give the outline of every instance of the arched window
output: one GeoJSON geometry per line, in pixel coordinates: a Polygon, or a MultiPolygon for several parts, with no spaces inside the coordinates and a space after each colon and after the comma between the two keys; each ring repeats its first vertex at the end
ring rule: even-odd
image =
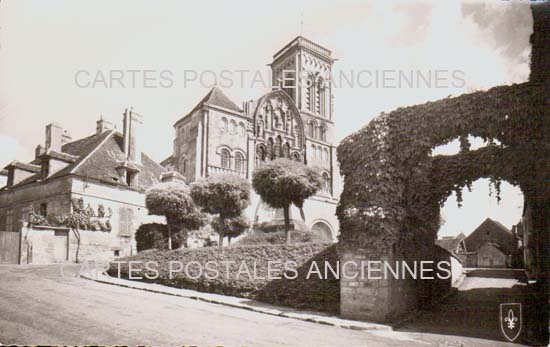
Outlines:
{"type": "Polygon", "coordinates": [[[293,157],[292,159],[297,161],[299,162],[301,161],[299,153],[295,152],[294,154],[293,152],[293,157]]]}
{"type": "Polygon", "coordinates": [[[311,138],[315,138],[315,126],[313,122],[311,120],[308,124],[308,133],[311,138]]]}
{"type": "Polygon", "coordinates": [[[315,159],[317,158],[317,155],[316,146],[312,144],[311,146],[311,150],[312,158],[315,159]]]}
{"type": "Polygon", "coordinates": [[[284,144],[283,150],[282,157],[289,158],[290,158],[290,146],[288,142],[284,144]]]}
{"type": "Polygon", "coordinates": [[[271,138],[269,138],[267,142],[267,159],[274,159],[274,146],[273,139],[271,138]]]}
{"type": "Polygon", "coordinates": [[[266,152],[265,148],[261,145],[257,147],[256,154],[256,166],[258,166],[260,162],[265,162],[266,158],[266,152]]]}
{"type": "Polygon", "coordinates": [[[326,141],[326,131],[327,131],[325,127],[322,124],[319,128],[319,136],[320,140],[325,141],[326,141]]]}
{"type": "Polygon", "coordinates": [[[311,76],[308,76],[308,78],[306,82],[306,94],[305,92],[306,101],[305,99],[306,109],[309,111],[313,111],[314,107],[313,108],[314,94],[314,84],[313,80],[311,76]]]}
{"type": "Polygon", "coordinates": [[[221,167],[223,168],[230,169],[230,152],[226,149],[222,149],[221,152],[221,167]]]}
{"type": "Polygon", "coordinates": [[[279,136],[277,136],[275,144],[274,159],[282,156],[282,138],[279,136]]]}
{"type": "Polygon", "coordinates": [[[244,137],[245,135],[245,127],[244,123],[240,122],[242,123],[239,123],[239,135],[244,137]]]}
{"type": "Polygon", "coordinates": [[[317,147],[317,155],[316,153],[317,159],[322,160],[322,151],[321,147],[317,147]]]}
{"type": "Polygon", "coordinates": [[[330,193],[330,186],[331,188],[330,182],[330,178],[328,174],[329,173],[324,172],[322,175],[323,185],[323,191],[330,193]]]}
{"type": "Polygon", "coordinates": [[[189,160],[185,159],[184,158],[182,167],[182,171],[184,174],[187,170],[187,167],[188,161],[189,160]]]}
{"type": "Polygon", "coordinates": [[[236,134],[237,128],[237,123],[233,120],[231,120],[230,124],[230,128],[229,130],[230,134],[236,134]]]}
{"type": "Polygon", "coordinates": [[[328,150],[329,149],[325,148],[323,150],[323,159],[324,161],[328,161],[328,150]]]}
{"type": "Polygon", "coordinates": [[[235,156],[235,171],[240,172],[244,172],[245,170],[245,161],[244,157],[241,153],[237,153],[235,156]]]}
{"type": "Polygon", "coordinates": [[[228,126],[228,122],[227,118],[223,117],[221,121],[220,128],[221,131],[223,132],[227,131],[228,126]]]}

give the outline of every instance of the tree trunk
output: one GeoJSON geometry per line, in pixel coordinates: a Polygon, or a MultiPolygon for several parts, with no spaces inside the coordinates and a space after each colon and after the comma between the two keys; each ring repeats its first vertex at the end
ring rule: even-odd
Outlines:
{"type": "Polygon", "coordinates": [[[167,220],[168,239],[168,249],[171,250],[172,250],[172,242],[171,227],[171,223],[167,220]]]}
{"type": "Polygon", "coordinates": [[[223,245],[223,241],[225,230],[225,226],[226,218],[220,215],[219,218],[219,228],[220,230],[218,231],[219,237],[219,242],[218,246],[220,249],[223,245]]]}
{"type": "Polygon", "coordinates": [[[78,263],[79,263],[79,257],[80,239],[80,234],[78,230],[77,229],[73,229],[73,232],[77,240],[77,246],[75,258],[75,262],[78,263]]]}
{"type": "Polygon", "coordinates": [[[290,220],[289,212],[290,206],[288,205],[282,210],[284,210],[285,228],[286,240],[287,244],[290,244],[291,243],[291,239],[290,220]]]}
{"type": "Polygon", "coordinates": [[[305,214],[303,208],[304,207],[300,207],[300,214],[303,221],[305,222],[305,214]]]}

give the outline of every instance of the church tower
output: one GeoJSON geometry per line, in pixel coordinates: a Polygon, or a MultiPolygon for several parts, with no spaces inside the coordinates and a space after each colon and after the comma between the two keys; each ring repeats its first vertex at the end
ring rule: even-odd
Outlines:
{"type": "Polygon", "coordinates": [[[331,79],[332,67],[335,61],[331,51],[299,35],[275,54],[271,63],[272,77],[272,85],[286,92],[295,103],[301,115],[305,136],[305,162],[310,165],[322,168],[326,192],[334,197],[334,178],[337,174],[335,168],[334,126],[333,117],[333,96],[331,79]]]}

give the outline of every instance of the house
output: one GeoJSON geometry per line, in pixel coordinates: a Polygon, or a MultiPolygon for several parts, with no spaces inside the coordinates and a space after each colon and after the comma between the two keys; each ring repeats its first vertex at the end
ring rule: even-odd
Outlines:
{"type": "Polygon", "coordinates": [[[465,254],[466,250],[465,242],[464,241],[466,237],[463,233],[461,233],[455,236],[446,236],[439,239],[435,240],[435,244],[445,249],[458,259],[463,263],[465,262],[466,258],[465,254]]]}
{"type": "Polygon", "coordinates": [[[97,120],[95,133],[75,141],[59,124],[53,123],[47,125],[44,145],[37,145],[34,160],[28,163],[14,161],[5,168],[7,175],[6,186],[0,190],[0,233],[19,233],[19,240],[11,234],[7,234],[14,242],[0,246],[0,255],[3,262],[22,263],[44,263],[74,260],[78,242],[74,235],[61,222],[64,216],[68,215],[75,203],[80,203],[94,216],[93,222],[80,232],[80,258],[110,258],[135,253],[134,232],[141,223],[152,219],[145,207],[145,189],[160,181],[166,170],[141,151],[139,134],[140,120],[132,111],[125,111],[123,119],[123,132],[115,131],[112,124],[103,119],[97,120]],[[17,254],[9,259],[5,254],[17,254]]]}
{"type": "MultiPolygon", "coordinates": [[[[188,183],[218,173],[235,174],[251,180],[254,169],[266,162],[281,157],[288,158],[318,168],[324,182],[322,190],[306,201],[302,211],[292,208],[291,213],[292,222],[295,226],[302,225],[327,239],[335,240],[339,225],[335,214],[339,194],[338,173],[334,135],[333,95],[332,84],[328,83],[334,61],[331,51],[299,35],[276,53],[271,64],[273,90],[256,99],[243,103],[241,107],[216,87],[210,90],[193,109],[182,117],[174,124],[175,136],[172,155],[161,163],[167,170],[175,170],[183,175],[188,183]]],[[[253,194],[252,203],[246,213],[257,228],[282,224],[283,214],[264,205],[257,195],[253,194]]]]}
{"type": "Polygon", "coordinates": [[[510,230],[500,223],[489,218],[482,222],[464,241],[468,253],[468,258],[467,262],[468,266],[477,267],[511,267],[512,263],[512,257],[518,253],[518,242],[516,236],[510,230]]]}

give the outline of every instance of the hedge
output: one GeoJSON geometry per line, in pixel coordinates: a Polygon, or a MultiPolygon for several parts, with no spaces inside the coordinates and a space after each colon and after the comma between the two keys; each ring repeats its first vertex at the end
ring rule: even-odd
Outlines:
{"type": "MultiPolygon", "coordinates": [[[[326,260],[335,270],[338,258],[335,245],[324,243],[304,243],[296,244],[231,246],[222,248],[210,247],[191,249],[181,249],[170,251],[148,250],[131,257],[120,258],[117,263],[112,263],[108,273],[116,277],[120,268],[120,277],[128,280],[128,261],[137,261],[141,263],[132,267],[144,270],[133,274],[143,277],[142,281],[150,282],[180,288],[184,288],[207,292],[253,299],[272,304],[332,313],[339,313],[340,294],[339,281],[332,276],[321,279],[317,276],[306,277],[312,262],[316,261],[322,272],[326,260]],[[281,265],[288,261],[294,261],[297,274],[296,279],[287,279],[280,273],[282,279],[268,279],[268,261],[279,261],[281,265]],[[198,263],[204,270],[207,262],[216,262],[221,276],[207,278],[206,271],[200,274],[198,263]],[[150,261],[158,263],[158,278],[150,280],[144,274],[154,275],[154,272],[146,270],[144,264],[150,261]],[[184,270],[176,273],[170,278],[168,265],[170,261],[182,262],[184,270]],[[238,276],[241,265],[245,263],[252,274],[255,270],[256,278],[250,278],[242,272],[238,276]]],[[[294,277],[296,273],[286,272],[294,277]]]]}

